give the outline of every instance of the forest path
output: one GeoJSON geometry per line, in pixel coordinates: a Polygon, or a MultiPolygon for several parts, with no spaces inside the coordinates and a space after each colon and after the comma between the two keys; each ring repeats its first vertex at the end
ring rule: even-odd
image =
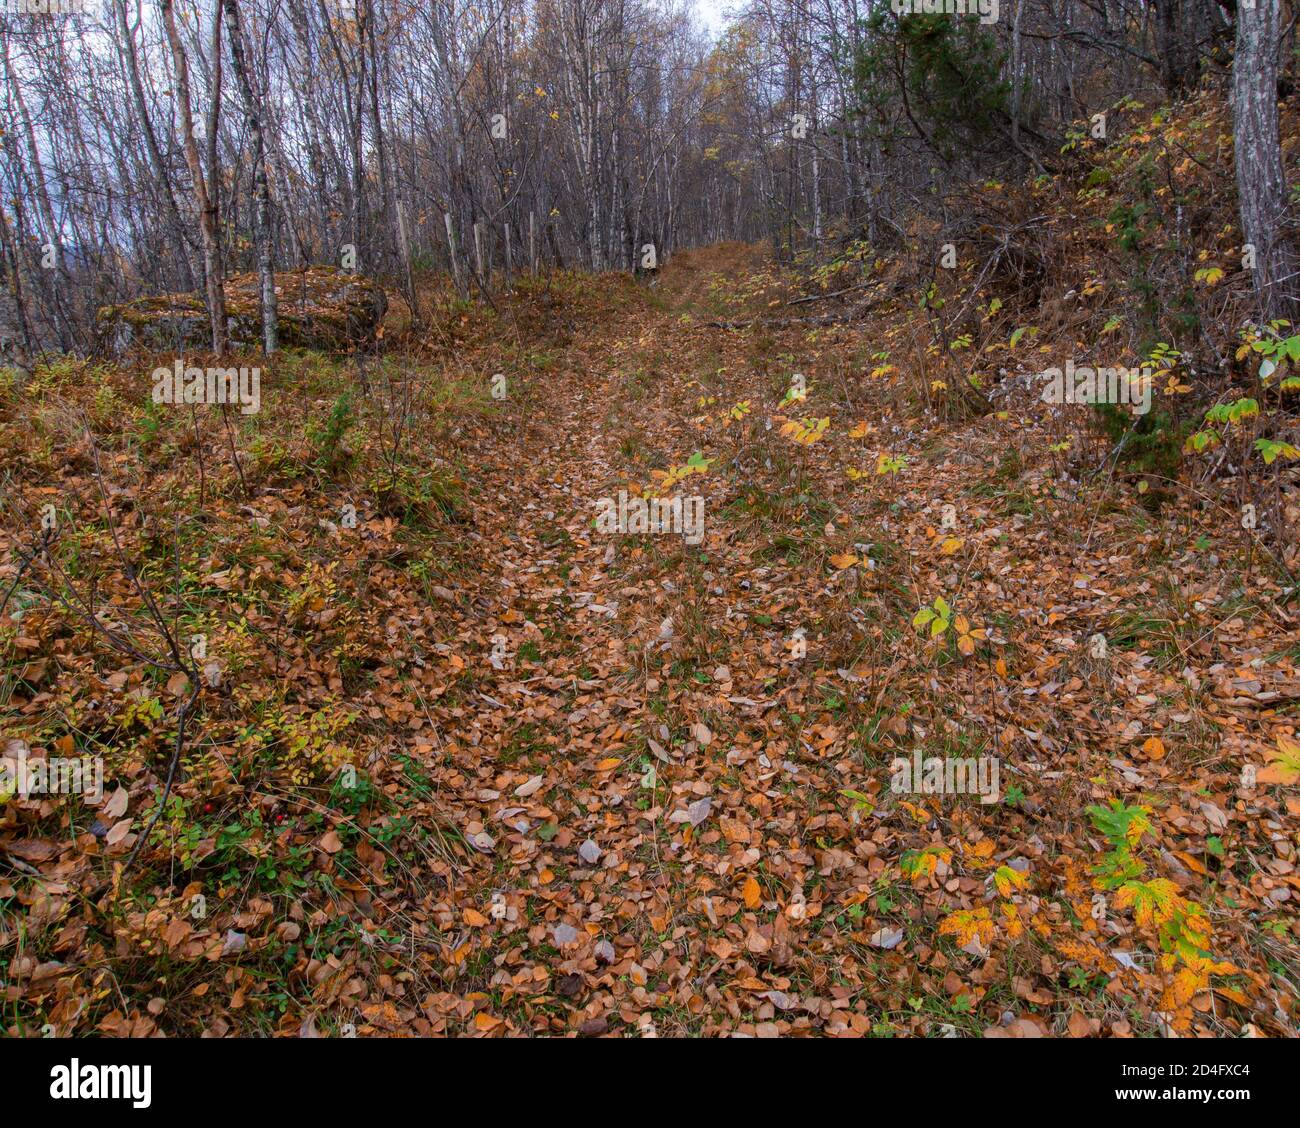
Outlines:
{"type": "MultiPolygon", "coordinates": [[[[1165,975],[1131,964],[1158,949],[1112,898],[1102,933],[1087,867],[1104,863],[1090,831],[1117,792],[1178,850],[1146,850],[1143,872],[1187,906],[1229,833],[1251,834],[1262,823],[1239,801],[1241,764],[1268,758],[1278,737],[1255,719],[1256,703],[1295,698],[1295,638],[1235,599],[1238,532],[1191,512],[1152,513],[1128,485],[1066,483],[1046,452],[1055,435],[1026,396],[985,415],[945,417],[908,400],[909,322],[895,309],[848,325],[714,330],[708,323],[779,315],[791,296],[781,271],[744,248],[716,247],[673,257],[654,284],[611,276],[574,282],[548,306],[555,328],[513,404],[521,429],[496,428],[473,445],[481,555],[454,585],[468,615],[454,641],[460,667],[432,710],[441,738],[432,772],[471,849],[440,893],[436,988],[422,1010],[440,1031],[700,1034],[988,1032],[1157,1031],[1164,1020],[1110,1009],[1109,994],[1060,980],[1067,965],[1141,993],[1151,1011],[1170,1009],[1165,975]],[[605,533],[595,526],[599,502],[621,492],[704,498],[704,540],[696,547],[669,533],[605,533]]],[[[1217,926],[1208,950],[1242,968],[1258,963],[1240,917],[1217,926]]],[[[1186,969],[1182,998],[1209,1001],[1207,964],[1186,969]]],[[[1233,878],[1233,893],[1275,910],[1281,900],[1233,878]]]]}
{"type": "MultiPolygon", "coordinates": [[[[483,810],[468,834],[486,832],[493,841],[488,866],[469,867],[452,892],[469,921],[504,913],[506,931],[527,927],[532,958],[549,953],[556,975],[615,964],[615,972],[669,966],[686,1003],[707,959],[696,921],[716,915],[712,880],[682,879],[700,866],[681,857],[696,832],[725,854],[740,833],[737,821],[725,841],[716,828],[716,782],[724,773],[758,786],[772,762],[748,749],[741,773],[727,760],[741,709],[756,717],[775,702],[760,703],[761,684],[734,682],[722,636],[749,637],[742,613],[750,552],[735,540],[724,507],[734,492],[697,403],[730,365],[721,351],[741,348],[740,342],[691,325],[715,292],[758,261],[752,249],[730,246],[674,256],[653,285],[642,282],[612,317],[581,327],[527,398],[528,434],[500,434],[482,454],[483,494],[509,517],[472,581],[482,613],[465,649],[476,650],[474,694],[448,749],[465,774],[456,804],[483,810]],[[599,501],[630,488],[652,496],[703,496],[705,542],[692,548],[677,533],[614,535],[594,528],[599,501]],[[658,489],[652,471],[683,466],[696,450],[714,462],[709,471],[658,489]]],[[[777,640],[750,638],[756,683],[769,679],[777,640]]],[[[467,973],[489,982],[501,976],[467,955],[467,973]]]]}

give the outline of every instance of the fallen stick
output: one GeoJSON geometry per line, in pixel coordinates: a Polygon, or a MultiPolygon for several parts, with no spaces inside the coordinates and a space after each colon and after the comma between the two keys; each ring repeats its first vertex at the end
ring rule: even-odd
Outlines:
{"type": "Polygon", "coordinates": [[[883,283],[883,279],[878,279],[866,283],[862,283],[829,293],[810,295],[792,299],[783,304],[790,306],[831,299],[862,290],[871,289],[883,283]]]}
{"type": "Polygon", "coordinates": [[[712,321],[704,323],[706,327],[737,330],[760,326],[766,328],[782,328],[799,325],[822,326],[852,321],[864,313],[889,301],[903,288],[901,284],[895,283],[890,292],[870,302],[859,303],[850,309],[836,314],[794,318],[763,318],[740,321],[712,321]]]}

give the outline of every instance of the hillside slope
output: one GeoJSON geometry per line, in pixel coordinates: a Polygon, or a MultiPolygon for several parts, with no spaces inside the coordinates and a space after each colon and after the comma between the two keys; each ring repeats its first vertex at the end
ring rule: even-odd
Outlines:
{"type": "MultiPolygon", "coordinates": [[[[652,282],[564,275],[523,284],[494,312],[440,295],[436,329],[420,341],[402,331],[382,359],[289,352],[265,368],[258,414],[149,405],[149,363],[104,367],[63,360],[0,394],[3,501],[0,713],[8,757],[103,757],[103,802],[12,796],[0,809],[0,957],[7,963],[7,1032],[108,1033],[673,1034],[1295,1035],[1300,636],[1294,604],[1296,489],[1282,458],[1260,524],[1243,528],[1243,484],[1230,434],[1220,464],[1163,474],[1154,439],[1134,464],[1084,407],[1051,408],[1031,374],[1070,359],[1148,360],[1151,333],[1136,322],[1101,332],[1130,302],[1104,220],[1130,198],[1084,197],[1041,183],[1043,220],[1063,249],[1046,263],[1024,215],[995,263],[967,246],[919,306],[914,280],[934,268],[852,253],[813,282],[737,244],[675,255],[652,282]],[[702,497],[703,536],[601,531],[599,513],[641,497],[702,497]],[[179,771],[155,824],[181,722],[179,771]],[[1113,335],[1114,352],[1077,348],[1113,335]]],[[[1186,418],[1200,418],[1208,393],[1191,361],[1164,365],[1159,387],[1188,382],[1186,418]]],[[[1233,353],[1222,317],[1181,354],[1233,353]]],[[[1291,422],[1265,404],[1259,418],[1284,437],[1291,422]]],[[[1246,378],[1235,357],[1214,380],[1246,378]]]]}

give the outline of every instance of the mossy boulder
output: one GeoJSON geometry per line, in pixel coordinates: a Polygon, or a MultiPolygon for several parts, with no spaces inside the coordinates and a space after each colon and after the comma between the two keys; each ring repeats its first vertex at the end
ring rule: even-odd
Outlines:
{"type": "MultiPolygon", "coordinates": [[[[325,351],[339,351],[373,341],[387,309],[386,291],[373,280],[332,267],[317,267],[275,274],[280,345],[325,351]]],[[[119,353],[138,348],[153,351],[208,351],[211,337],[203,293],[184,293],[141,297],[125,304],[100,307],[95,320],[101,351],[119,353]]],[[[237,351],[258,347],[262,338],[258,274],[244,273],[224,281],[230,347],[237,351]]]]}

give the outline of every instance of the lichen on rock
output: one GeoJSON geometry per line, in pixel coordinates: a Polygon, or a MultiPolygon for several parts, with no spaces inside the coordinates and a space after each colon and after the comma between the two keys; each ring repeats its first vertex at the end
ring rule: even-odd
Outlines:
{"type": "MultiPolygon", "coordinates": [[[[384,288],[373,280],[332,267],[316,266],[274,274],[278,309],[279,342],[283,346],[329,351],[346,349],[373,341],[388,306],[384,288]]],[[[95,318],[100,351],[119,354],[136,348],[148,350],[206,350],[210,345],[210,330],[203,294],[196,292],[142,297],[126,303],[101,307],[95,318]]],[[[245,272],[224,281],[230,347],[236,351],[257,347],[262,339],[258,274],[245,272]]]]}

